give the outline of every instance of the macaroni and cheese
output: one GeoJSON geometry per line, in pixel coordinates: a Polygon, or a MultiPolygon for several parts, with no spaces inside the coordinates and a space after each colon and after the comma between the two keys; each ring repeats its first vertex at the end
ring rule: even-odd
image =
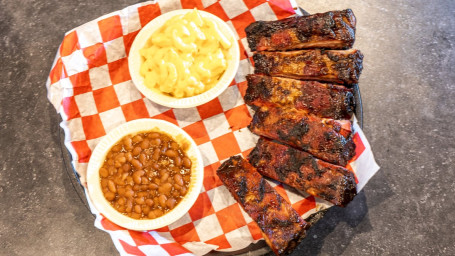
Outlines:
{"type": "Polygon", "coordinates": [[[140,69],[140,74],[144,79],[144,84],[151,89],[157,89],[161,92],[177,98],[189,97],[200,94],[210,89],[215,86],[227,68],[227,64],[230,57],[228,52],[232,45],[232,41],[227,38],[220,30],[215,22],[208,18],[202,17],[196,9],[184,15],[178,15],[168,20],[162,27],[152,34],[145,47],[139,51],[144,60],[140,69]]]}

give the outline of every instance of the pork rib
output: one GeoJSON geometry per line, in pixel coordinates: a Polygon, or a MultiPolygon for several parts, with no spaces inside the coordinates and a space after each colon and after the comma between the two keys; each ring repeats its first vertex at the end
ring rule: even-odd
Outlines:
{"type": "Polygon", "coordinates": [[[317,80],[345,84],[357,84],[362,70],[363,54],[359,51],[354,49],[346,50],[325,50],[315,49],[313,50],[306,50],[283,52],[258,52],[253,55],[256,74],[265,74],[275,76],[280,76],[298,79],[309,80],[317,80]]]}
{"type": "Polygon", "coordinates": [[[299,242],[306,234],[307,224],[291,206],[288,202],[284,200],[256,170],[250,163],[239,156],[233,156],[222,164],[217,171],[217,175],[236,200],[242,206],[245,211],[258,225],[266,242],[271,248],[276,255],[285,255],[291,252],[299,242]]]}
{"type": "Polygon", "coordinates": [[[317,48],[346,49],[351,48],[355,40],[355,33],[356,19],[351,9],[347,9],[340,11],[333,11],[306,16],[297,16],[275,21],[257,21],[250,24],[245,30],[249,46],[252,51],[266,51],[285,50],[300,49],[317,48]]]}
{"type": "Polygon", "coordinates": [[[322,117],[336,119],[350,119],[353,113],[355,106],[352,90],[343,86],[331,84],[321,83],[314,81],[304,81],[286,78],[276,77],[272,77],[264,75],[247,75],[248,87],[244,99],[246,104],[253,105],[258,107],[265,106],[271,106],[289,108],[293,108],[304,111],[322,117]]]}
{"type": "Polygon", "coordinates": [[[334,165],[318,159],[307,153],[288,146],[276,143],[264,138],[260,138],[256,146],[251,152],[248,157],[249,162],[263,175],[286,184],[290,186],[326,200],[338,206],[344,207],[357,195],[355,179],[353,173],[346,169],[340,166],[334,165]]]}
{"type": "Polygon", "coordinates": [[[266,137],[303,150],[321,159],[334,164],[345,166],[350,159],[355,155],[355,145],[351,137],[350,129],[342,128],[347,124],[351,125],[350,120],[342,120],[324,119],[293,109],[285,109],[269,107],[263,107],[257,110],[248,128],[255,134],[266,137]]]}

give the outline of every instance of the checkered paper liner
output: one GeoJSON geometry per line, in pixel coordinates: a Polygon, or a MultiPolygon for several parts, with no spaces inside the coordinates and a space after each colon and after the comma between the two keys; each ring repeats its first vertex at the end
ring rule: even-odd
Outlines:
{"type": "MultiPolygon", "coordinates": [[[[97,211],[89,201],[91,210],[96,215],[95,226],[109,233],[118,251],[123,255],[204,255],[212,250],[223,251],[237,251],[263,238],[258,227],[241,208],[214,173],[222,162],[233,155],[240,154],[246,157],[258,139],[247,128],[253,113],[244,103],[243,98],[247,86],[245,75],[253,71],[250,60],[252,54],[248,48],[244,28],[255,20],[273,20],[285,18],[299,12],[294,2],[285,0],[170,0],[166,1],[151,1],[134,5],[91,21],[66,33],[58,51],[47,82],[48,98],[62,118],[61,126],[65,132],[65,144],[72,157],[72,162],[82,184],[86,184],[86,172],[91,153],[104,135],[125,122],[141,118],[154,118],[169,121],[184,129],[195,141],[204,158],[204,186],[194,206],[178,221],[162,229],[146,232],[127,230],[114,224],[97,211]],[[219,97],[201,106],[187,109],[172,109],[155,104],[143,96],[133,85],[128,69],[127,56],[133,40],[141,28],[160,14],[177,9],[194,7],[215,14],[226,22],[235,32],[241,51],[239,70],[231,84],[219,97]]],[[[357,123],[354,122],[354,140],[356,144],[356,155],[346,167],[356,174],[359,191],[380,168],[375,161],[368,142],[357,123]]],[[[277,191],[304,217],[332,206],[325,201],[300,193],[284,185],[270,181],[277,191]]]]}

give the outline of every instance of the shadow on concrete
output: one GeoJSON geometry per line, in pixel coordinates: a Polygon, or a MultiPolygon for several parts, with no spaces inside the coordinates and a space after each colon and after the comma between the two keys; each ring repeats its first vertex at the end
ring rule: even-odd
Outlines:
{"type": "Polygon", "coordinates": [[[51,104],[48,104],[48,115],[50,118],[50,122],[49,126],[51,129],[52,139],[60,148],[60,156],[63,161],[61,168],[61,170],[56,170],[64,172],[62,176],[62,183],[65,184],[63,187],[68,198],[74,198],[76,203],[78,200],[86,207],[81,207],[81,209],[86,209],[87,213],[91,214],[85,194],[84,190],[79,181],[78,175],[75,171],[71,163],[71,157],[70,153],[64,144],[65,140],[65,135],[63,130],[59,124],[62,120],[60,116],[55,112],[55,110],[51,104]]]}
{"type": "MultiPolygon", "coordinates": [[[[327,211],[323,218],[314,224],[309,230],[306,237],[290,256],[316,255],[320,255],[324,246],[324,254],[327,253],[331,255],[339,255],[343,253],[357,233],[369,232],[372,228],[368,216],[368,211],[378,205],[385,201],[393,195],[391,188],[387,185],[386,177],[379,172],[371,180],[373,189],[369,189],[367,193],[373,192],[368,201],[364,190],[362,190],[346,208],[332,207],[327,211]],[[374,185],[379,183],[383,186],[377,194],[374,185]],[[330,244],[325,244],[330,241],[330,244]]],[[[269,253],[268,256],[274,255],[269,253]]]]}
{"type": "MultiPolygon", "coordinates": [[[[313,225],[308,231],[307,236],[291,255],[319,255],[327,237],[342,223],[346,223],[350,229],[354,229],[361,223],[368,223],[366,226],[370,229],[369,221],[367,216],[368,214],[368,209],[364,192],[360,192],[353,201],[345,208],[333,207],[328,210],[324,217],[313,225]]],[[[337,243],[337,250],[332,252],[334,255],[338,255],[342,254],[344,250],[351,240],[353,236],[336,237],[337,243]]]]}

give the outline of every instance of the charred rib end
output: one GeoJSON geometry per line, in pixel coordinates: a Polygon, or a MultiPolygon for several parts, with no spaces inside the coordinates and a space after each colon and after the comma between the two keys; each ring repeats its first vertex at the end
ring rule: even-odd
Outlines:
{"type": "Polygon", "coordinates": [[[251,51],[256,51],[257,49],[257,45],[259,40],[262,36],[266,36],[267,33],[266,24],[264,21],[257,21],[252,23],[245,28],[245,32],[246,32],[248,44],[251,51]]]}
{"type": "Polygon", "coordinates": [[[335,205],[342,207],[346,207],[348,203],[352,201],[357,194],[357,187],[353,173],[349,173],[349,175],[346,175],[346,179],[344,181],[346,184],[343,185],[347,188],[341,193],[340,197],[340,201],[335,205]]]}
{"type": "Polygon", "coordinates": [[[351,91],[347,91],[345,95],[344,106],[347,114],[346,118],[350,118],[354,112],[355,108],[356,108],[354,95],[351,91]]]}
{"type": "Polygon", "coordinates": [[[342,11],[343,16],[346,18],[350,26],[355,29],[356,25],[356,18],[352,10],[353,9],[346,9],[342,11]]]}
{"type": "Polygon", "coordinates": [[[342,166],[346,166],[351,159],[355,156],[356,152],[355,153],[356,146],[354,142],[350,136],[345,142],[343,148],[343,155],[339,158],[341,158],[339,164],[342,166]]]}
{"type": "Polygon", "coordinates": [[[270,83],[271,78],[266,76],[260,75],[247,75],[247,81],[248,85],[246,93],[244,97],[244,100],[246,104],[250,105],[254,105],[256,100],[265,100],[271,97],[271,92],[267,86],[268,83],[270,83]]]}
{"type": "Polygon", "coordinates": [[[258,53],[257,53],[253,55],[254,64],[255,70],[254,69],[255,74],[269,74],[270,72],[270,68],[272,60],[269,60],[265,55],[258,53]]]}
{"type": "Polygon", "coordinates": [[[242,159],[240,156],[233,156],[229,158],[229,159],[222,163],[222,165],[218,168],[217,172],[217,176],[218,175],[222,173],[231,173],[229,172],[234,171],[235,168],[242,159]]]}

